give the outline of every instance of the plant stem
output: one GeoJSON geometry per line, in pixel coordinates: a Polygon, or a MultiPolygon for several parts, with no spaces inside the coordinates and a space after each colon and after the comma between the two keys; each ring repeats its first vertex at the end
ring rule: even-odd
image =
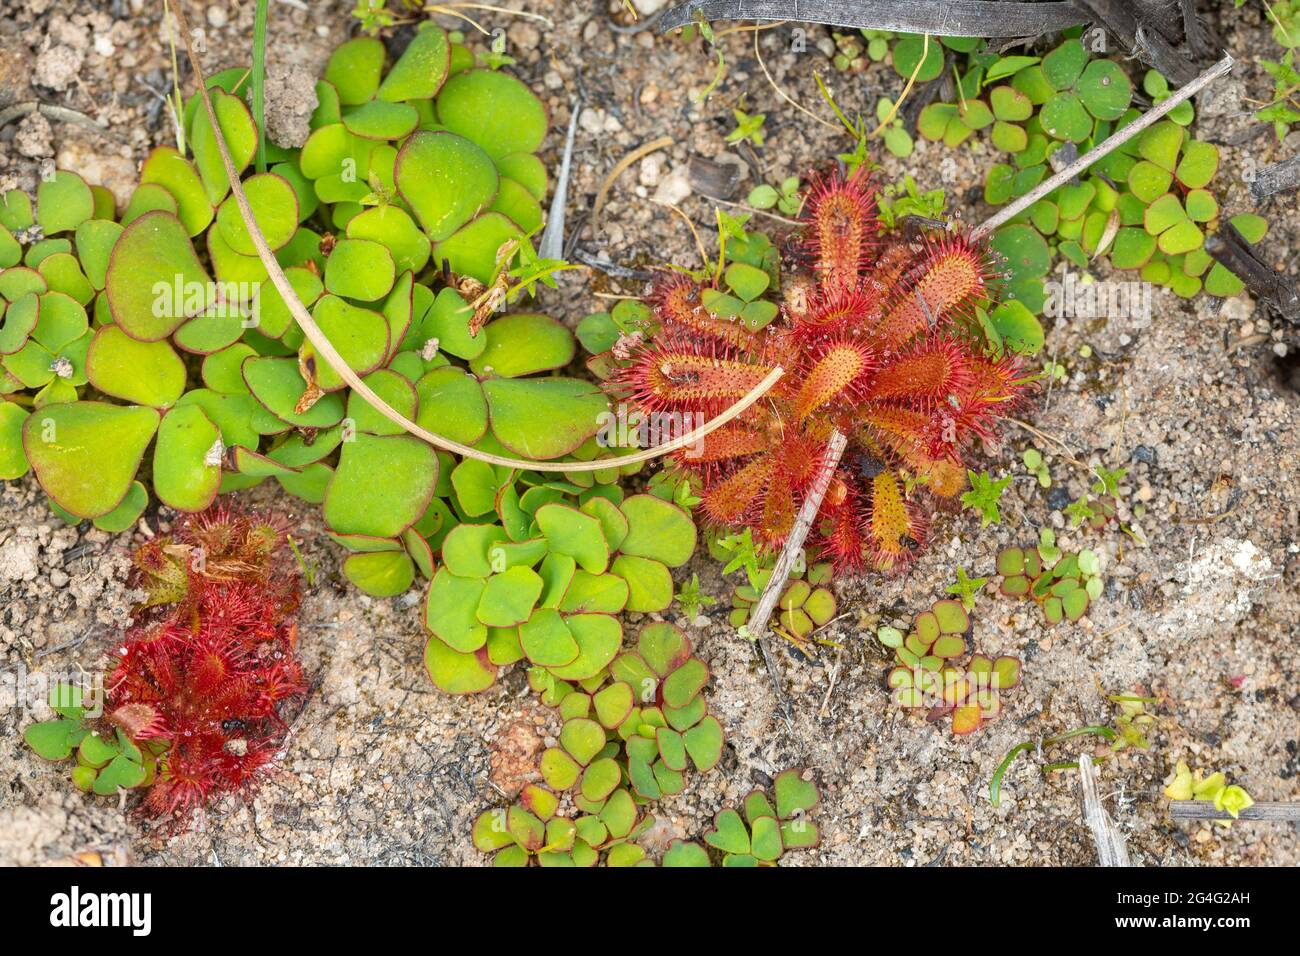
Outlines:
{"type": "Polygon", "coordinates": [[[256,168],[259,173],[265,172],[267,167],[266,156],[266,128],[264,120],[265,92],[265,55],[269,0],[256,0],[255,16],[253,31],[252,72],[251,80],[253,117],[259,132],[256,168]]]}
{"type": "Polygon", "coordinates": [[[745,627],[745,633],[758,643],[778,704],[783,712],[788,728],[793,732],[793,719],[789,702],[785,696],[767,639],[768,623],[822,503],[833,475],[847,445],[847,437],[836,429],[831,436],[822,465],[822,469],[801,506],[794,525],[773,569],[767,585],[745,627]]]}

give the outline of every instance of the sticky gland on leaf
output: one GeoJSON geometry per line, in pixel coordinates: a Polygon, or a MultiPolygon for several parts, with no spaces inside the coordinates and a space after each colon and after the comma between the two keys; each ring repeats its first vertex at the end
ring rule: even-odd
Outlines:
{"type": "Polygon", "coordinates": [[[841,570],[898,570],[909,565],[926,535],[922,495],[955,495],[964,485],[963,455],[976,439],[991,436],[998,420],[1028,389],[1018,357],[989,358],[982,351],[982,334],[974,318],[975,307],[990,307],[997,273],[986,246],[962,234],[934,233],[917,238],[884,233],[876,215],[875,189],[866,173],[830,173],[815,181],[789,257],[808,264],[810,273],[785,277],[785,308],[758,334],[710,314],[699,305],[705,289],[679,274],[661,281],[649,299],[659,330],[611,359],[620,365],[608,383],[616,396],[631,400],[643,412],[708,412],[743,392],[777,362],[788,371],[781,384],[726,429],[703,439],[702,453],[679,454],[675,462],[698,479],[705,518],[714,525],[750,529],[765,548],[780,548],[808,491],[804,464],[818,457],[835,431],[851,436],[809,542],[841,570]]]}

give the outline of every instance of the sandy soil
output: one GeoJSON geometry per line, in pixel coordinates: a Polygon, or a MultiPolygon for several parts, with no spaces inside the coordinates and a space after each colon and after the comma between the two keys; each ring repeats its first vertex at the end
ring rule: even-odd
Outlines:
{"type": "MultiPolygon", "coordinates": [[[[987,801],[988,777],[1012,744],[1114,717],[1103,695],[1141,689],[1161,698],[1150,752],[1128,751],[1102,769],[1108,805],[1141,865],[1300,863],[1293,828],[1241,823],[1226,831],[1171,823],[1159,784],[1177,759],[1225,772],[1261,800],[1297,799],[1297,630],[1300,570],[1299,397],[1290,384],[1284,332],[1247,299],[1190,303],[1157,293],[1152,321],[1062,319],[1050,330],[1046,352],[1067,366],[1070,377],[1023,414],[1047,439],[1014,427],[981,467],[1019,475],[1004,500],[1004,524],[981,530],[972,513],[938,515],[933,546],[906,579],[837,582],[842,612],[813,656],[779,649],[779,666],[795,719],[785,726],[755,649],[726,626],[727,586],[706,556],[690,565],[720,603],[686,627],[713,673],[710,705],[729,733],[722,765],[658,807],[653,842],[701,835],[715,812],[790,765],[811,766],[823,791],[821,849],[788,855],[791,865],[1092,864],[1095,855],[1078,813],[1071,774],[1044,777],[1031,757],[1011,767],[999,809],[987,801]],[[1057,527],[1061,546],[1097,548],[1105,560],[1106,594],[1080,625],[1046,628],[1035,609],[982,593],[973,616],[980,648],[1023,655],[1026,677],[1002,719],[967,739],[890,708],[881,681],[888,660],[864,625],[913,613],[943,593],[959,566],[988,575],[1000,546],[1033,542],[1039,526],[1057,527]],[[1122,516],[1140,529],[1143,545],[1118,532],[1071,532],[1060,508],[1086,489],[1089,463],[1129,468],[1122,516]],[[1018,463],[1021,449],[1042,450],[1056,480],[1046,494],[1018,463]]],[[[114,802],[84,797],[22,744],[20,730],[41,712],[0,711],[0,863],[44,863],[93,849],[110,861],[151,864],[471,864],[483,861],[467,838],[473,816],[522,784],[559,721],[533,698],[518,670],[475,699],[439,695],[424,675],[417,593],[376,601],[347,588],[317,512],[262,486],[243,496],[251,503],[289,512],[319,570],[303,601],[301,646],[314,689],[297,719],[281,768],[250,802],[224,801],[180,837],[147,833],[114,802]]],[[[637,270],[666,258],[691,267],[699,258],[685,224],[657,200],[678,203],[712,252],[716,237],[702,159],[740,175],[726,199],[740,199],[754,185],[800,174],[846,147],[846,139],[782,102],[762,73],[749,32],[726,37],[727,76],[704,104],[691,100],[713,77],[713,62],[696,42],[612,29],[604,4],[503,0],[554,18],[555,26],[497,16],[520,72],[546,94],[554,123],[545,158],[557,160],[574,99],[584,98],[567,216],[581,231],[576,252],[637,270]],[[663,135],[673,144],[635,164],[613,184],[598,223],[589,221],[596,190],[622,155],[663,135]],[[742,95],[747,110],[768,113],[764,147],[733,149],[724,142],[742,95]]],[[[146,149],[171,137],[156,95],[171,82],[158,4],[0,0],[0,109],[35,97],[83,112],[107,130],[29,118],[0,129],[0,188],[31,185],[41,162],[53,159],[126,197],[146,149]]],[[[6,671],[99,669],[126,611],[129,538],[62,526],[29,478],[0,490],[0,657],[6,671]]],[[[1241,176],[1248,165],[1294,155],[1300,134],[1279,145],[1240,105],[1272,87],[1251,59],[1271,43],[1253,11],[1224,24],[1227,48],[1244,62],[1202,109],[1201,134],[1224,147],[1223,201],[1230,213],[1252,208],[1241,176]]],[[[888,67],[848,76],[829,68],[822,29],[809,29],[806,53],[791,53],[788,27],[762,33],[763,60],[779,87],[823,117],[812,73],[821,70],[847,112],[868,112],[903,85],[888,67]]],[[[347,35],[349,2],[272,6],[271,57],[315,74],[329,48],[347,35]]],[[[942,186],[968,222],[982,219],[981,172],[992,159],[981,147],[948,153],[921,143],[910,161],[884,160],[889,179],[910,170],[923,189],[942,186]]],[[[245,62],[253,6],[213,3],[205,10],[208,69],[245,62]]],[[[601,306],[600,293],[641,291],[637,281],[573,273],[541,305],[570,323],[601,306]]],[[[1271,256],[1293,270],[1300,226],[1289,196],[1269,207],[1271,256]]],[[[288,71],[280,121],[291,136],[298,104],[288,71]]],[[[175,515],[150,513],[135,534],[158,533],[175,515]]]]}

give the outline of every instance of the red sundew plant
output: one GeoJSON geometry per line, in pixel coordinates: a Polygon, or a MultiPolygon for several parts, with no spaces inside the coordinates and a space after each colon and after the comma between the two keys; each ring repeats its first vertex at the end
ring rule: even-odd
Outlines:
{"type": "Polygon", "coordinates": [[[297,632],[298,584],[292,563],[287,560],[285,528],[274,519],[216,508],[188,520],[176,534],[151,541],[135,553],[137,584],[148,594],[126,635],[108,689],[108,719],[143,747],[159,753],[156,779],[146,792],[140,808],[146,815],[184,820],[195,809],[220,794],[245,792],[259,780],[283,743],[288,729],[278,710],[280,703],[306,692],[304,673],[294,654],[297,632]]]}
{"type": "Polygon", "coordinates": [[[755,332],[704,307],[709,289],[682,275],[660,282],[651,299],[659,327],[657,335],[626,350],[629,360],[610,380],[611,389],[646,413],[718,413],[745,395],[779,364],[787,373],[761,401],[705,439],[701,450],[677,453],[676,463],[699,479],[704,517],[716,526],[750,529],[767,549],[779,548],[794,525],[800,502],[820,472],[829,438],[836,428],[850,440],[834,475],[809,540],[842,572],[904,568],[925,541],[927,520],[922,491],[949,498],[965,486],[963,458],[976,438],[990,438],[998,417],[1028,388],[1017,357],[987,355],[976,309],[990,303],[998,268],[984,245],[958,233],[931,232],[914,237],[885,232],[878,217],[875,187],[864,167],[849,176],[836,172],[819,178],[812,187],[799,233],[788,252],[802,268],[785,282],[785,301],[776,320],[755,332]]]}

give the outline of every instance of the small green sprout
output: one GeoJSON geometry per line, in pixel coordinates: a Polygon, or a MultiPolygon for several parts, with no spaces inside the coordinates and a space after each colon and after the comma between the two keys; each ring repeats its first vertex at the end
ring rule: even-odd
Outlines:
{"type": "Polygon", "coordinates": [[[29,725],[24,732],[24,740],[42,759],[60,761],[76,756],[70,777],[79,790],[105,796],[115,795],[121,790],[132,789],[150,784],[155,776],[158,751],[138,746],[122,729],[87,717],[82,688],[61,682],[50,689],[49,702],[58,718],[29,725]]]}
{"type": "MultiPolygon", "coordinates": [[[[1013,762],[1023,753],[1036,751],[1040,754],[1045,749],[1079,737],[1092,736],[1105,740],[1109,746],[1106,752],[1093,759],[1105,760],[1130,747],[1146,750],[1150,745],[1143,733],[1143,728],[1155,723],[1155,717],[1144,710],[1146,704],[1155,702],[1155,698],[1132,695],[1116,695],[1106,698],[1119,705],[1120,713],[1116,720],[1116,728],[1100,725],[1079,727],[1037,740],[1025,741],[1011,748],[996,769],[990,781],[989,797],[992,807],[1000,806],[1002,780],[1013,762]]],[[[1041,765],[1042,774],[1077,768],[1077,761],[1061,761],[1041,765]]]]}
{"type": "MultiPolygon", "coordinates": [[[[882,131],[882,137],[885,147],[892,155],[902,158],[906,158],[912,154],[914,147],[913,141],[903,124],[902,118],[895,113],[892,118],[882,131]]],[[[878,121],[884,123],[894,109],[894,102],[885,96],[878,99],[876,112],[878,121]]]]}
{"type": "Polygon", "coordinates": [[[921,193],[914,179],[909,173],[900,184],[887,184],[882,190],[879,200],[880,217],[887,228],[895,228],[905,217],[914,216],[925,219],[936,220],[943,217],[946,200],[946,193],[941,187],[921,193]]]}
{"type": "Polygon", "coordinates": [[[959,566],[957,570],[957,582],[948,586],[946,593],[956,595],[968,612],[974,609],[976,595],[990,579],[988,576],[971,579],[963,567],[959,566]]]}
{"type": "Polygon", "coordinates": [[[764,113],[749,114],[738,108],[733,110],[733,114],[736,126],[726,137],[726,143],[735,144],[748,141],[756,146],[763,146],[765,139],[764,126],[766,117],[764,113]]]}
{"type": "Polygon", "coordinates": [[[801,183],[798,177],[792,176],[784,179],[777,186],[761,184],[748,194],[747,203],[755,209],[766,210],[776,207],[785,216],[797,215],[802,204],[801,183]]]}
{"type": "Polygon", "coordinates": [[[1100,561],[1095,552],[1087,549],[1076,554],[1064,554],[1056,547],[1054,531],[1042,529],[1039,546],[1031,548],[1010,547],[1000,552],[997,559],[997,572],[1002,576],[1001,593],[1009,597],[1030,598],[1040,605],[1047,623],[1052,626],[1064,620],[1076,622],[1086,613],[1092,601],[1102,596],[1104,582],[1100,576],[1100,561]]]}
{"type": "Polygon", "coordinates": [[[981,528],[1001,523],[1001,515],[998,504],[1004,491],[1012,481],[1012,476],[1008,475],[1000,479],[993,479],[987,472],[977,473],[968,470],[968,476],[972,489],[961,494],[960,500],[963,505],[980,513],[981,528]]]}
{"type": "Polygon", "coordinates": [[[697,619],[702,609],[717,603],[717,599],[701,593],[698,573],[693,573],[690,580],[683,583],[676,596],[686,618],[693,622],[697,619]]]}
{"type": "MultiPolygon", "coordinates": [[[[1172,800],[1200,800],[1213,803],[1215,809],[1225,811],[1235,820],[1245,810],[1254,804],[1254,800],[1242,786],[1228,785],[1226,775],[1218,771],[1204,778],[1200,769],[1193,772],[1186,762],[1179,760],[1173,772],[1165,779],[1164,795],[1172,800]]],[[[1225,829],[1231,826],[1231,820],[1218,820],[1218,824],[1225,829]]]]}
{"type": "Polygon", "coordinates": [[[1052,481],[1050,471],[1044,461],[1042,453],[1036,449],[1031,448],[1025,450],[1022,454],[1022,461],[1027,471],[1037,478],[1040,487],[1045,488],[1051,487],[1052,481]]]}

